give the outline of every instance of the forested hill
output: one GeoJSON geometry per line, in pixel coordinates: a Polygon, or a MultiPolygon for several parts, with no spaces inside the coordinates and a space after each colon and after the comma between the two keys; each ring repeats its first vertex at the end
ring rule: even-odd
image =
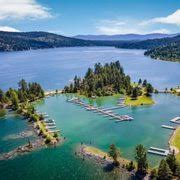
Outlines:
{"type": "Polygon", "coordinates": [[[178,44],[173,44],[175,45],[171,45],[159,47],[151,49],[145,52],[144,54],[151,57],[151,58],[164,60],[167,61],[175,61],[180,62],[180,44],[176,45],[178,44]]]}
{"type": "Polygon", "coordinates": [[[118,45],[117,47],[119,48],[138,49],[147,49],[147,50],[144,54],[151,57],[151,58],[164,60],[169,61],[175,61],[180,62],[180,35],[177,36],[169,38],[165,38],[159,39],[148,40],[136,42],[126,42],[118,45]]]}
{"type": "Polygon", "coordinates": [[[117,47],[119,48],[136,49],[150,49],[164,46],[173,45],[180,45],[180,35],[178,35],[174,37],[170,37],[158,39],[151,39],[147,40],[130,42],[128,41],[118,45],[117,47]]]}
{"type": "Polygon", "coordinates": [[[86,41],[73,38],[71,38],[55,34],[51,33],[43,32],[6,32],[0,31],[0,51],[18,51],[34,49],[40,49],[47,48],[62,47],[81,46],[87,46],[91,45],[91,42],[86,41]]]}
{"type": "Polygon", "coordinates": [[[180,61],[179,53],[180,45],[180,35],[173,37],[164,38],[158,39],[152,39],[140,41],[111,41],[85,40],[68,37],[46,32],[6,32],[0,31],[0,51],[18,51],[34,49],[39,49],[50,48],[63,47],[86,46],[113,46],[118,48],[137,49],[145,49],[149,50],[145,52],[145,55],[149,55],[153,58],[165,60],[176,61],[180,61]]]}

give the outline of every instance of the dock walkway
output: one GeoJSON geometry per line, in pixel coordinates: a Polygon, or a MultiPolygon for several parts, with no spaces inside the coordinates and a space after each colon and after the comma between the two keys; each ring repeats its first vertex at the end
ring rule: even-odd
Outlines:
{"type": "Polygon", "coordinates": [[[178,124],[180,124],[180,117],[176,117],[172,119],[171,118],[170,122],[178,124]]]}
{"type": "Polygon", "coordinates": [[[112,119],[117,119],[118,121],[116,122],[128,121],[133,120],[133,117],[131,117],[127,115],[118,115],[112,112],[111,110],[121,108],[121,106],[107,108],[103,109],[90,105],[87,104],[81,101],[81,100],[77,98],[73,98],[69,100],[66,101],[70,102],[83,106],[86,110],[95,112],[104,116],[109,117],[112,119]]]}
{"type": "Polygon", "coordinates": [[[160,127],[173,130],[177,129],[175,127],[166,125],[163,125],[160,127]]]}
{"type": "Polygon", "coordinates": [[[151,148],[148,150],[148,153],[154,154],[162,156],[166,156],[170,154],[170,150],[153,147],[149,147],[151,148]]]}

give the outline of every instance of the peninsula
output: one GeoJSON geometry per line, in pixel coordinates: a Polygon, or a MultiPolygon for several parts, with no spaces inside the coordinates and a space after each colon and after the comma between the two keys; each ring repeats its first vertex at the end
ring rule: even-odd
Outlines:
{"type": "Polygon", "coordinates": [[[117,62],[106,63],[104,66],[99,63],[94,64],[94,69],[89,68],[86,73],[84,77],[82,78],[76,76],[74,77],[74,81],[69,86],[65,86],[63,92],[66,93],[77,93],[85,96],[91,98],[103,96],[110,96],[116,94],[122,94],[126,96],[126,99],[125,104],[128,105],[139,105],[152,104],[154,103],[152,99],[151,98],[151,93],[153,93],[154,89],[151,84],[147,82],[147,79],[142,82],[141,78],[138,83],[132,83],[131,80],[130,76],[126,75],[122,66],[121,66],[119,61],[115,61],[117,62]]]}

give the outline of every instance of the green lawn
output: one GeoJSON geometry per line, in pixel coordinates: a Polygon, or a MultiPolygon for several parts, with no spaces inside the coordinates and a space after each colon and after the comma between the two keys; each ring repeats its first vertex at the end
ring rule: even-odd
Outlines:
{"type": "Polygon", "coordinates": [[[176,130],[172,138],[171,139],[170,144],[171,146],[175,146],[179,151],[179,152],[176,156],[178,161],[180,162],[180,125],[176,130]]]}
{"type": "Polygon", "coordinates": [[[145,96],[143,95],[144,96],[140,96],[135,100],[134,101],[131,97],[127,96],[126,95],[125,103],[126,105],[133,106],[146,105],[150,105],[154,104],[154,102],[152,98],[150,97],[145,96]]]}

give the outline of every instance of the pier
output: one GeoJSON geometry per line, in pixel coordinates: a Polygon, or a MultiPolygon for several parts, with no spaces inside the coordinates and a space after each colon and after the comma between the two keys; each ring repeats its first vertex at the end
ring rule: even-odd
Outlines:
{"type": "Polygon", "coordinates": [[[122,104],[122,106],[119,106],[102,109],[91,105],[89,105],[81,101],[81,100],[77,98],[73,98],[69,100],[66,101],[70,102],[83,106],[86,110],[95,112],[102,115],[106,117],[111,117],[109,118],[119,120],[115,122],[129,121],[134,119],[132,118],[134,117],[131,117],[127,115],[119,115],[112,112],[111,110],[121,108],[126,106],[122,104]]]}
{"type": "Polygon", "coordinates": [[[173,130],[177,129],[175,127],[166,125],[163,125],[160,127],[173,130]]]}
{"type": "Polygon", "coordinates": [[[49,118],[49,116],[45,111],[44,113],[36,111],[37,114],[42,115],[44,119],[43,120],[45,124],[45,126],[49,133],[50,132],[51,133],[59,132],[61,131],[56,129],[56,125],[54,119],[49,118]]]}
{"type": "Polygon", "coordinates": [[[162,156],[166,156],[172,153],[170,153],[170,150],[163,149],[154,147],[150,147],[150,150],[149,148],[148,153],[154,154],[162,156]]]}
{"type": "Polygon", "coordinates": [[[178,124],[180,124],[180,117],[176,117],[172,119],[171,118],[170,122],[178,124]]]}

